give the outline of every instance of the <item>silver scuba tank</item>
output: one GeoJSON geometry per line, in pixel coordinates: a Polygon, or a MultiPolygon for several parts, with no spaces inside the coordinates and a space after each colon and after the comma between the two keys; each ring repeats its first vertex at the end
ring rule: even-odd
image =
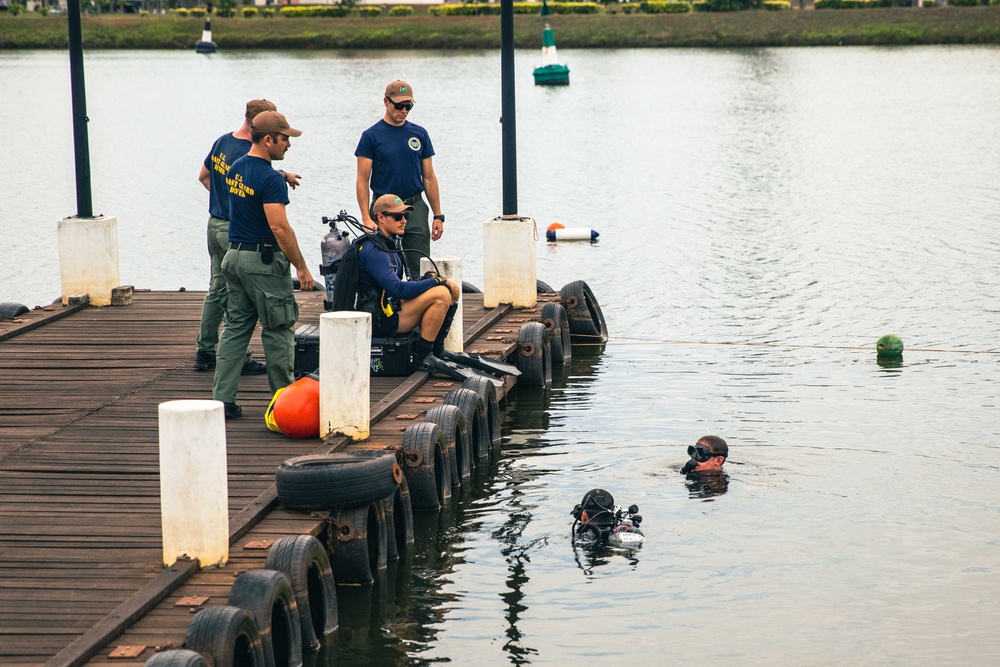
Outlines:
{"type": "Polygon", "coordinates": [[[323,238],[321,242],[321,255],[322,261],[321,272],[325,277],[326,299],[324,303],[325,310],[332,310],[334,287],[337,271],[340,261],[350,244],[348,231],[337,230],[336,219],[323,216],[323,223],[329,224],[330,230],[323,238]]]}

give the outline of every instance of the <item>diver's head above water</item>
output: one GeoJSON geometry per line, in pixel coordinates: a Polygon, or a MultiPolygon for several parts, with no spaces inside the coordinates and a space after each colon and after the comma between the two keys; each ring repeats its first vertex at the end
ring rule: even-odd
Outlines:
{"type": "Polygon", "coordinates": [[[714,435],[708,435],[701,438],[692,446],[688,446],[688,454],[691,458],[681,469],[681,473],[720,471],[728,456],[728,445],[722,438],[714,435]]]}

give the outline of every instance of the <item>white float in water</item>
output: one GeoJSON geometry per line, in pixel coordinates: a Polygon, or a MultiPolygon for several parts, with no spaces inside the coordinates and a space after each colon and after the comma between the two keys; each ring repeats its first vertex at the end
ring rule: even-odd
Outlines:
{"type": "Polygon", "coordinates": [[[600,233],[590,228],[568,228],[557,222],[548,227],[546,233],[546,237],[548,241],[565,241],[584,240],[592,242],[596,242],[600,233]]]}

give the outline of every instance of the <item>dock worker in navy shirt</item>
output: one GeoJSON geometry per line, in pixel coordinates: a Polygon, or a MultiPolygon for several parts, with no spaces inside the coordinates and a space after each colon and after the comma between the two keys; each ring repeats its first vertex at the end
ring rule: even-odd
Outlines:
{"type": "MultiPolygon", "coordinates": [[[[253,99],[246,104],[243,124],[236,130],[225,134],[217,139],[202,164],[198,179],[209,193],[209,218],[207,232],[207,242],[211,265],[210,285],[203,304],[200,329],[196,344],[196,354],[193,366],[194,370],[203,371],[214,370],[216,363],[216,349],[219,339],[219,328],[224,318],[226,302],[225,280],[221,268],[222,259],[229,247],[228,235],[229,223],[229,189],[225,181],[226,174],[232,163],[247,153],[251,147],[251,121],[259,112],[276,109],[275,104],[265,99],[253,99]]],[[[242,371],[244,375],[261,374],[266,372],[266,365],[252,359],[252,351],[248,346],[242,371]]],[[[301,179],[298,174],[281,172],[288,184],[295,188],[301,179]]]]}
{"type": "Polygon", "coordinates": [[[397,80],[387,86],[383,100],[386,112],[380,120],[363,132],[355,152],[357,159],[356,193],[363,223],[368,230],[375,230],[371,204],[384,194],[393,193],[413,208],[402,243],[410,277],[419,275],[420,257],[430,255],[430,241],[441,239],[445,218],[441,209],[438,180],[434,171],[432,159],[435,153],[428,133],[424,128],[407,119],[415,103],[412,88],[406,81],[397,80]],[[433,213],[433,224],[428,227],[428,204],[433,213]]]}
{"type": "Polygon", "coordinates": [[[372,206],[377,231],[367,237],[359,237],[358,266],[358,309],[372,314],[372,337],[387,337],[412,331],[419,325],[421,334],[417,342],[418,369],[433,371],[436,358],[444,348],[444,339],[455,313],[460,295],[460,286],[440,276],[430,274],[417,280],[404,280],[401,254],[396,250],[395,239],[404,235],[409,215],[415,207],[404,203],[400,197],[390,193],[383,195],[372,206]]]}
{"type": "Polygon", "coordinates": [[[245,350],[259,319],[271,394],[293,382],[294,326],[298,318],[298,307],[294,297],[290,266],[295,267],[301,290],[310,291],[314,281],[302,255],[285,210],[289,202],[285,177],[272,167],[272,161],[282,160],[291,144],[290,137],[300,137],[301,131],[290,127],[285,117],[276,111],[263,111],[252,122],[252,146],[248,154],[233,163],[226,176],[229,194],[229,249],[222,260],[222,271],[226,281],[227,297],[227,324],[220,339],[212,397],[225,403],[225,418],[239,417],[243,412],[236,399],[245,350]]]}

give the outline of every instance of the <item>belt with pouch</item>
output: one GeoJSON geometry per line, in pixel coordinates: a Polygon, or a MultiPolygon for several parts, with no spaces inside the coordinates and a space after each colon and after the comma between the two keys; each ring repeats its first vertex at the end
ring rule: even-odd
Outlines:
{"type": "MultiPolygon", "coordinates": [[[[236,250],[260,252],[263,248],[263,243],[235,242],[230,244],[230,249],[236,250]]],[[[279,248],[275,247],[275,252],[280,252],[279,248]]]]}

